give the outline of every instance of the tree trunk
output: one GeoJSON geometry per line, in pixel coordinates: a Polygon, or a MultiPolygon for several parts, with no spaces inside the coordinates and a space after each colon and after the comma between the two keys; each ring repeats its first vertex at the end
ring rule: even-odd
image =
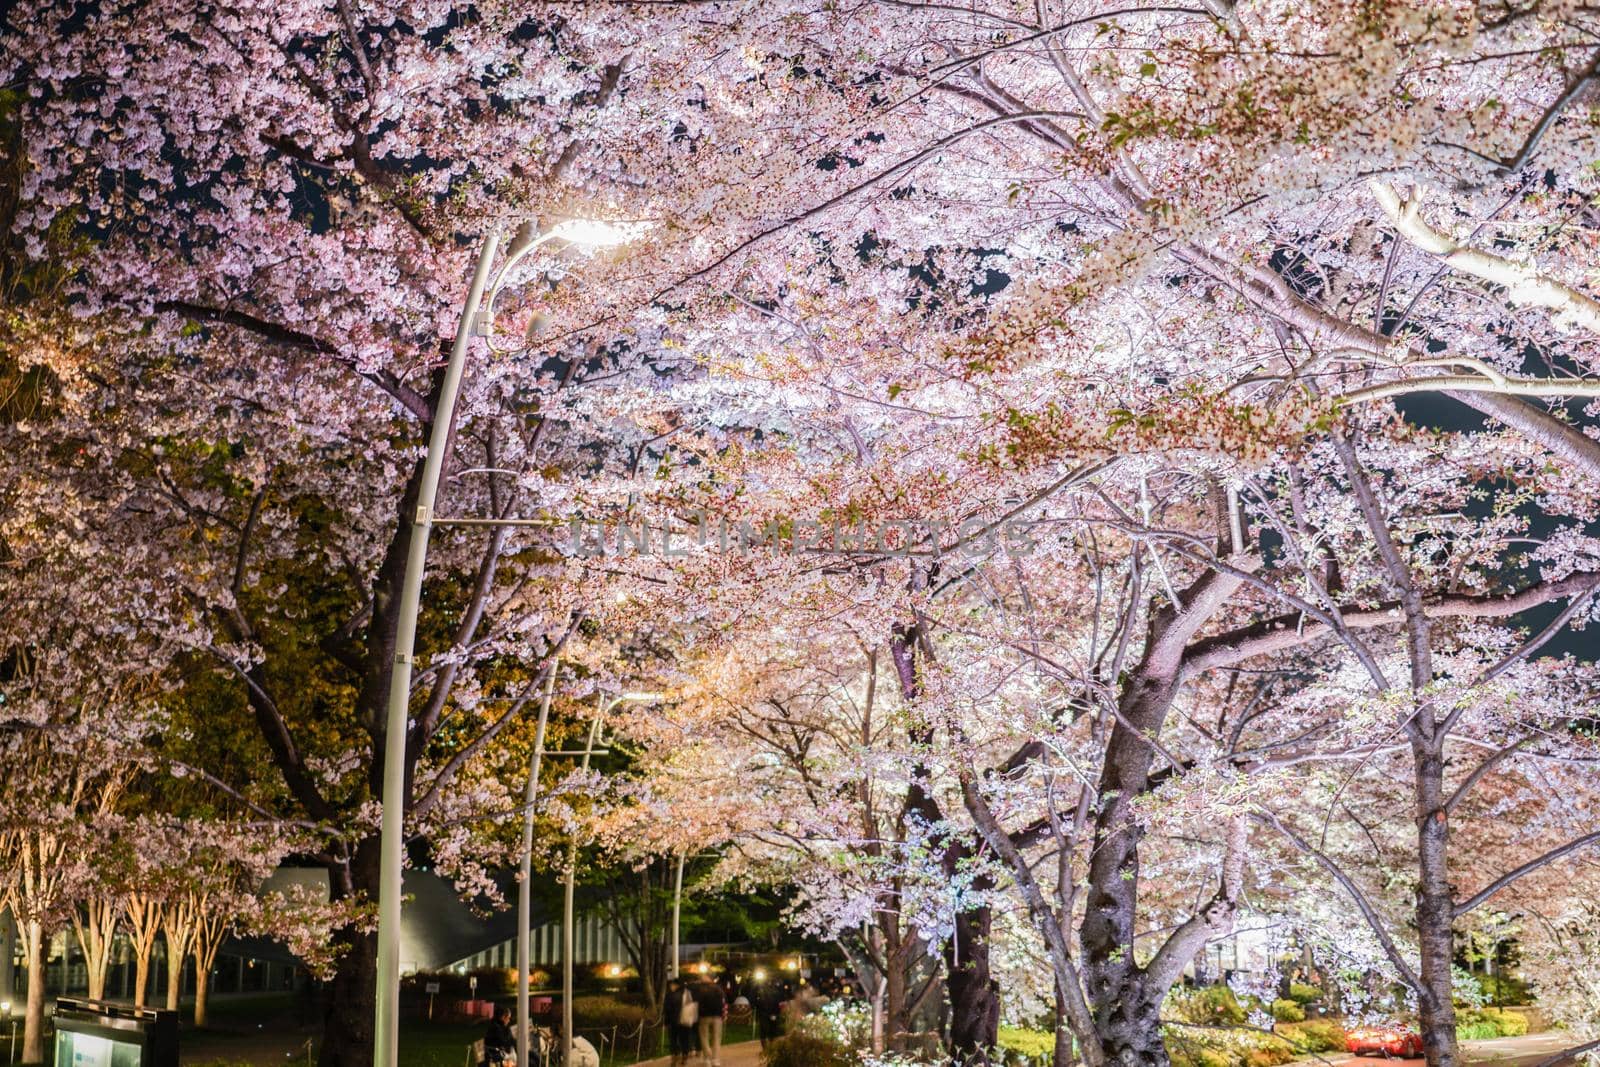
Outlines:
{"type": "Polygon", "coordinates": [[[1419,1015],[1428,1067],[1457,1067],[1460,1063],[1452,985],[1454,902],[1448,875],[1448,825],[1444,796],[1444,763],[1441,743],[1436,740],[1413,741],[1414,768],[1418,823],[1419,887],[1416,916],[1420,955],[1420,976],[1423,988],[1418,991],[1419,1015]]]}
{"type": "Polygon", "coordinates": [[[1149,996],[1135,957],[1134,938],[1139,889],[1138,842],[1142,834],[1133,803],[1147,791],[1154,750],[1140,730],[1158,731],[1173,696],[1171,682],[1137,674],[1123,694],[1121,715],[1111,731],[1099,788],[1101,807],[1096,820],[1089,893],[1080,935],[1095,1026],[1106,1063],[1127,1067],[1164,1067],[1169,1062],[1161,1037],[1159,1017],[1160,999],[1149,996]]]}
{"type": "Polygon", "coordinates": [[[196,1028],[204,1028],[207,1024],[208,995],[209,991],[209,974],[208,969],[202,967],[200,961],[196,958],[196,985],[193,1021],[196,1028]]]}
{"type": "Polygon", "coordinates": [[[186,955],[173,953],[170,940],[167,957],[167,982],[165,1004],[167,1010],[174,1011],[178,1009],[181,996],[181,989],[186,959],[186,955]]]}
{"type": "Polygon", "coordinates": [[[1058,977],[1055,990],[1055,1022],[1054,1033],[1055,1041],[1052,1061],[1053,1067],[1069,1067],[1076,1062],[1075,1050],[1073,1036],[1068,1020],[1068,1011],[1065,996],[1058,977]]]}
{"type": "MultiPolygon", "coordinates": [[[[997,1038],[997,999],[992,988],[989,961],[991,910],[986,906],[954,916],[954,935],[944,949],[950,1012],[949,1043],[953,1061],[959,1064],[986,1065],[997,1038]]],[[[919,624],[895,625],[889,646],[903,701],[908,709],[916,706],[922,691],[916,659],[919,645],[925,646],[925,637],[919,624]]],[[[943,814],[932,790],[926,767],[914,769],[901,817],[916,816],[932,827],[942,822],[943,814]]],[[[954,838],[946,842],[941,862],[946,876],[953,879],[971,853],[967,842],[954,838]]],[[[930,727],[914,723],[907,732],[913,744],[931,745],[934,741],[930,727]]],[[[978,889],[992,888],[992,882],[982,878],[978,889]]]]}
{"type": "Polygon", "coordinates": [[[986,1065],[991,1062],[989,1054],[998,1040],[998,1000],[991,975],[989,947],[992,915],[988,905],[956,915],[955,934],[946,951],[946,964],[951,1012],[949,1040],[954,1063],[962,1065],[986,1065]]]}
{"type": "Polygon", "coordinates": [[[141,1008],[145,1006],[148,992],[151,959],[148,949],[141,949],[136,945],[135,974],[133,1001],[135,1007],[141,1008]]]}
{"type": "Polygon", "coordinates": [[[907,1015],[907,986],[904,948],[899,929],[900,916],[897,908],[880,914],[879,929],[882,942],[884,969],[879,985],[883,1032],[880,1039],[884,1048],[903,1049],[910,1024],[907,1015]]]}
{"type": "Polygon", "coordinates": [[[42,924],[34,919],[18,925],[25,933],[26,966],[28,983],[24,1022],[22,1063],[42,1063],[44,1059],[43,1033],[46,992],[46,962],[45,958],[46,934],[42,924]]]}
{"type": "Polygon", "coordinates": [[[135,958],[134,1005],[143,1008],[147,1003],[155,945],[160,933],[162,912],[158,902],[145,893],[135,892],[126,897],[122,917],[128,929],[130,942],[135,958]]]}
{"type": "MultiPolygon", "coordinates": [[[[324,1038],[319,1057],[319,1067],[371,1067],[374,1040],[377,949],[376,932],[363,932],[352,925],[338,930],[334,938],[345,949],[330,985],[325,1019],[324,1038]]],[[[330,880],[339,895],[361,894],[370,900],[377,900],[380,879],[379,838],[375,836],[363,840],[357,847],[346,875],[342,868],[330,880]]]]}

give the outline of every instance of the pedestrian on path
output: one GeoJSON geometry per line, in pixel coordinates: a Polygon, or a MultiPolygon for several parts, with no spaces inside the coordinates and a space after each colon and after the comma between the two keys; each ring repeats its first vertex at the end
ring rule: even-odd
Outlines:
{"type": "Polygon", "coordinates": [[[761,1047],[765,1049],[783,1034],[781,1018],[785,994],[784,984],[764,977],[758,981],[753,992],[752,1003],[761,1047]]]}
{"type": "Polygon", "coordinates": [[[721,1050],[724,1022],[727,1012],[727,1000],[721,986],[708,978],[703,978],[693,991],[698,1008],[700,1053],[709,1067],[721,1067],[721,1050]]]}
{"type": "Polygon", "coordinates": [[[696,1050],[696,1027],[698,1020],[698,1003],[692,991],[677,978],[671,978],[668,982],[663,1004],[662,1017],[668,1036],[672,1067],[685,1067],[696,1050]]]}

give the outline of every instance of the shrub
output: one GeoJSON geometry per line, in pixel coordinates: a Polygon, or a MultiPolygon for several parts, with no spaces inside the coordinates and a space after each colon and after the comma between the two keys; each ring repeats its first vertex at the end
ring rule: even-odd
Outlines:
{"type": "Polygon", "coordinates": [[[1274,1001],[1271,1007],[1271,1013],[1274,1019],[1279,1022],[1290,1023],[1304,1022],[1306,1017],[1304,1008],[1294,1000],[1284,999],[1279,999],[1274,1001]]]}
{"type": "Polygon", "coordinates": [[[1014,1061],[1047,1064],[1052,1060],[1055,1046],[1055,1036],[1054,1032],[1020,1027],[1000,1026],[998,1036],[999,1047],[1009,1054],[1007,1062],[1014,1061]]]}
{"type": "Polygon", "coordinates": [[[645,1020],[647,1013],[643,1006],[625,1003],[615,997],[599,995],[573,997],[574,1028],[592,1030],[608,1030],[615,1026],[631,1030],[645,1020]]]}
{"type": "Polygon", "coordinates": [[[1452,966],[1452,989],[1453,999],[1457,1007],[1474,1009],[1483,1005],[1487,999],[1481,983],[1477,976],[1458,966],[1452,966]]]}
{"type": "Polygon", "coordinates": [[[1303,1022],[1282,1025],[1277,1028],[1277,1033],[1288,1040],[1296,1051],[1305,1054],[1333,1051],[1344,1052],[1347,1036],[1343,1028],[1336,1022],[1329,1020],[1310,1020],[1303,1022]]]}
{"type": "Polygon", "coordinates": [[[1529,1019],[1522,1013],[1511,1010],[1488,1007],[1459,1012],[1457,1020],[1457,1040],[1478,1040],[1525,1035],[1529,1028],[1529,1019]]]}
{"type": "Polygon", "coordinates": [[[1189,1023],[1213,1025],[1241,1025],[1247,1020],[1247,1013],[1228,986],[1213,986],[1187,992],[1174,992],[1169,1001],[1168,1007],[1173,1017],[1189,1023]]]}
{"type": "Polygon", "coordinates": [[[802,1034],[790,1034],[773,1042],[762,1052],[761,1061],[763,1067],[853,1067],[853,1057],[847,1049],[834,1042],[802,1034]]]}
{"type": "Polygon", "coordinates": [[[481,999],[492,999],[514,995],[517,989],[516,971],[509,968],[485,967],[472,970],[467,977],[477,977],[476,996],[481,999]]]}
{"type": "Polygon", "coordinates": [[[1303,983],[1290,983],[1287,998],[1303,1005],[1323,1000],[1324,992],[1320,987],[1303,983]]]}
{"type": "Polygon", "coordinates": [[[1220,1050],[1192,1044],[1182,1044],[1169,1049],[1169,1056],[1173,1067],[1237,1067],[1233,1060],[1220,1050]]]}
{"type": "Polygon", "coordinates": [[[1294,1050],[1282,1043],[1269,1043],[1248,1050],[1244,1057],[1244,1067],[1278,1067],[1293,1060],[1295,1056],[1294,1050]]]}
{"type": "Polygon", "coordinates": [[[1500,1030],[1502,1036],[1511,1037],[1523,1036],[1528,1033],[1530,1026],[1529,1018],[1525,1013],[1509,1009],[1486,1007],[1479,1011],[1484,1017],[1495,1022],[1500,1030]]]}
{"type": "Polygon", "coordinates": [[[849,1048],[863,1048],[870,1044],[872,1022],[870,1008],[864,1001],[833,999],[816,1012],[794,1021],[790,1026],[793,1032],[849,1048]]]}
{"type": "Polygon", "coordinates": [[[1527,1004],[1531,999],[1527,984],[1519,978],[1497,975],[1491,976],[1479,976],[1478,981],[1486,998],[1497,1003],[1527,1004]]]}

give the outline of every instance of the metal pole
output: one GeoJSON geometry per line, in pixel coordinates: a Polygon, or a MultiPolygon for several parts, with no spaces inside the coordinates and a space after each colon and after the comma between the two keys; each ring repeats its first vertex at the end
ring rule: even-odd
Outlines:
{"type": "Polygon", "coordinates": [[[679,978],[681,961],[680,940],[682,885],[685,856],[681,851],[677,857],[673,908],[671,950],[671,978],[679,978]]]}
{"type": "MultiPolygon", "coordinates": [[[[575,835],[568,848],[564,894],[563,952],[563,1001],[562,1054],[561,1067],[571,1067],[573,1035],[574,906],[575,870],[577,840],[575,835]]],[[[600,699],[600,713],[593,720],[582,762],[582,771],[587,772],[606,706],[603,694],[600,699]]]]}
{"type": "Polygon", "coordinates": [[[417,500],[400,598],[384,740],[378,934],[373,1059],[375,1067],[398,1067],[399,979],[406,767],[411,677],[418,616],[428,543],[437,491],[451,436],[455,405],[474,325],[498,242],[498,234],[491,231],[484,241],[458,327],[435,411],[417,500]]]}
{"type": "Polygon", "coordinates": [[[557,661],[551,663],[550,672],[540,706],[533,752],[525,792],[524,821],[519,873],[520,879],[517,904],[518,1032],[518,1064],[522,1067],[529,1067],[530,1025],[529,997],[531,898],[531,861],[535,816],[534,808],[541,769],[547,722],[555,678],[559,665],[557,661]]]}

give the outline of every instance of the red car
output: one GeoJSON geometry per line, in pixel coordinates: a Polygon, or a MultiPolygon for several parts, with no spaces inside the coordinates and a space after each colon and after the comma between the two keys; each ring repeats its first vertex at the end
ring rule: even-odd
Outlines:
{"type": "Polygon", "coordinates": [[[1356,1055],[1392,1057],[1405,1059],[1422,1057],[1424,1053],[1423,1039],[1418,1034],[1403,1025],[1394,1024],[1380,1027],[1358,1027],[1347,1032],[1346,1050],[1356,1055]]]}

